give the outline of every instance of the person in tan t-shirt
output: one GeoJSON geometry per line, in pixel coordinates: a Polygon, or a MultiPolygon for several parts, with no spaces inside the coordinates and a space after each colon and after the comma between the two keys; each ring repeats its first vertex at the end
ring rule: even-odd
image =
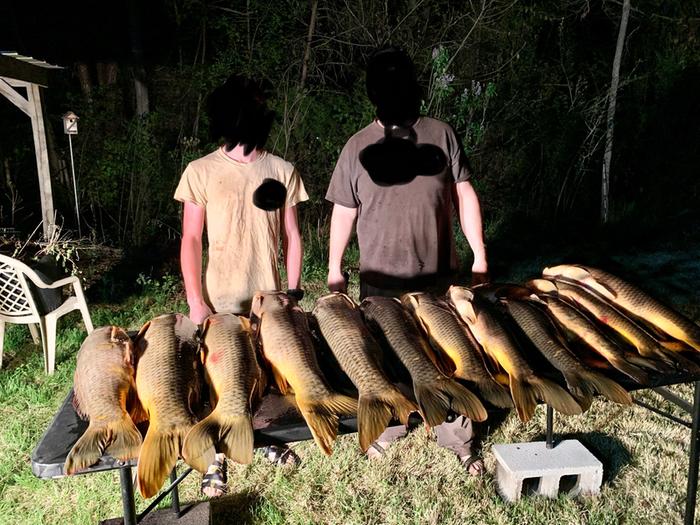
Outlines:
{"type": "MultiPolygon", "coordinates": [[[[287,274],[288,294],[298,299],[303,295],[300,284],[303,255],[303,245],[297,218],[296,204],[309,199],[301,179],[293,165],[263,149],[271,127],[273,114],[267,109],[262,87],[251,81],[233,76],[212,92],[207,102],[211,132],[215,140],[223,139],[223,145],[211,153],[190,163],[184,171],[174,196],[176,200],[183,202],[183,227],[181,247],[181,266],[191,321],[200,324],[211,314],[224,312],[248,315],[253,295],[258,290],[279,290],[281,286],[278,264],[278,250],[281,239],[287,274]],[[203,235],[205,224],[208,243],[208,259],[202,284],[203,235]]],[[[202,482],[202,491],[209,497],[221,496],[226,488],[225,456],[217,454],[215,463],[211,465],[202,482]]],[[[299,461],[288,447],[266,447],[262,452],[277,465],[299,461]]]]}
{"type": "MultiPolygon", "coordinates": [[[[460,224],[473,252],[472,285],[488,280],[488,268],[479,200],[469,180],[470,174],[459,142],[452,128],[444,122],[420,115],[420,92],[412,60],[401,49],[390,47],[376,51],[370,58],[367,69],[367,94],[377,110],[377,118],[349,139],[339,157],[325,197],[334,204],[330,229],[328,286],[331,291],[346,291],[346,284],[342,272],[342,259],[355,225],[360,251],[360,299],[371,296],[399,296],[405,292],[424,291],[444,293],[458,269],[452,226],[453,205],[458,213],[460,224]]],[[[473,429],[470,419],[461,416],[434,427],[439,445],[454,452],[466,470],[474,476],[483,473],[483,461],[472,451],[473,429]]],[[[392,442],[406,434],[406,426],[388,427],[366,453],[371,459],[379,457],[392,442]]]]}

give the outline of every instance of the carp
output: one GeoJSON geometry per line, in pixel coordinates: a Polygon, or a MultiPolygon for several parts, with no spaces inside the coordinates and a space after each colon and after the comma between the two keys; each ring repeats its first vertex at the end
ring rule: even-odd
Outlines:
{"type": "Polygon", "coordinates": [[[509,376],[511,394],[519,417],[523,421],[530,420],[537,406],[537,399],[547,403],[560,412],[567,415],[581,414],[582,409],[570,394],[561,387],[548,379],[537,376],[520,351],[505,328],[491,312],[488,306],[470,290],[463,287],[451,286],[448,291],[448,295],[458,314],[466,323],[484,350],[504,368],[509,376]]]}
{"type": "MultiPolygon", "coordinates": [[[[664,333],[684,343],[700,352],[700,326],[677,311],[661,303],[634,285],[618,277],[599,269],[581,265],[561,265],[545,268],[543,272],[544,277],[570,280],[581,284],[594,291],[602,297],[636,317],[647,322],[664,333]]],[[[668,346],[673,350],[678,348],[668,346]]]]}
{"type": "Polygon", "coordinates": [[[74,406],[78,415],[89,419],[89,426],[72,448],[65,461],[64,472],[69,475],[95,464],[105,452],[115,458],[124,461],[137,457],[143,439],[128,412],[128,397],[135,396],[133,344],[127,333],[121,328],[114,326],[107,326],[96,329],[83,341],[77,356],[77,362],[74,378],[74,406]]]}
{"type": "Polygon", "coordinates": [[[183,443],[182,454],[185,461],[201,456],[212,447],[236,462],[246,464],[252,462],[254,445],[252,414],[260,400],[265,386],[264,375],[257,362],[248,319],[233,314],[223,313],[209,316],[203,324],[201,359],[203,363],[206,381],[210,386],[213,410],[206,418],[199,422],[189,431],[183,443]]]}
{"type": "Polygon", "coordinates": [[[399,299],[387,297],[368,297],[362,301],[360,307],[366,321],[380,333],[409,372],[413,383],[413,390],[423,419],[430,428],[444,422],[450,410],[456,413],[480,422],[487,418],[487,412],[479,399],[465,387],[442,373],[427,356],[431,351],[413,319],[402,307],[399,299]]]}
{"type": "Polygon", "coordinates": [[[641,356],[652,359],[659,359],[671,367],[679,369],[685,368],[689,371],[696,372],[700,370],[698,366],[678,354],[673,354],[662,347],[647,331],[621,312],[606,302],[579,286],[556,280],[537,279],[531,282],[539,292],[546,294],[555,294],[568,300],[588,312],[600,322],[608,326],[636,348],[641,356]]]}
{"type": "Polygon", "coordinates": [[[616,382],[589,368],[583,363],[566,347],[562,336],[547,315],[532,303],[512,300],[506,300],[505,305],[510,315],[539,351],[546,357],[549,362],[563,374],[568,389],[585,411],[591,406],[593,394],[597,392],[613,402],[628,405],[632,404],[632,400],[628,392],[616,382]]]}
{"type": "MultiPolygon", "coordinates": [[[[149,321],[141,329],[135,341],[137,356],[136,387],[141,404],[148,415],[150,423],[141,450],[137,467],[138,486],[142,496],[147,499],[156,494],[176,463],[185,437],[197,420],[194,411],[199,398],[199,387],[196,356],[197,349],[194,337],[197,327],[183,314],[164,314],[149,321]]],[[[190,457],[187,463],[203,473],[213,461],[215,453],[213,447],[198,458],[190,457]]]]}
{"type": "Polygon", "coordinates": [[[359,395],[357,415],[357,421],[360,446],[363,452],[379,437],[393,418],[407,424],[410,413],[418,411],[418,407],[404,396],[389,380],[380,367],[381,349],[363,321],[359,307],[345,294],[335,292],[318,299],[312,313],[318,323],[320,332],[343,370],[357,388],[359,395]]]}
{"type": "Polygon", "coordinates": [[[354,415],[357,411],[357,400],[333,391],[327,383],[319,367],[316,353],[305,312],[283,292],[257,292],[252,300],[251,317],[257,323],[256,334],[261,344],[264,357],[270,364],[275,382],[282,394],[294,393],[297,405],[309,428],[317,444],[325,454],[330,455],[337,435],[340,415],[354,415]]]}
{"type": "MultiPolygon", "coordinates": [[[[438,355],[432,358],[434,362],[440,363],[440,357],[443,352],[449,357],[453,376],[471,382],[478,388],[482,396],[493,405],[504,408],[514,406],[506,388],[497,382],[487,368],[483,360],[478,344],[464,326],[460,323],[447,303],[426,293],[418,292],[402,295],[401,302],[410,311],[434,346],[438,355]]],[[[451,368],[443,366],[439,367],[445,372],[449,372],[451,368]]]]}
{"type": "MultiPolygon", "coordinates": [[[[562,326],[593,350],[602,356],[616,369],[640,384],[645,385],[649,383],[649,373],[641,367],[657,371],[662,371],[666,368],[658,362],[641,356],[633,352],[625,352],[602,332],[596,325],[574,307],[555,296],[544,294],[538,296],[533,294],[532,298],[535,298],[547,307],[549,313],[562,326]]],[[[527,284],[534,290],[538,289],[537,280],[532,280],[527,284]]]]}

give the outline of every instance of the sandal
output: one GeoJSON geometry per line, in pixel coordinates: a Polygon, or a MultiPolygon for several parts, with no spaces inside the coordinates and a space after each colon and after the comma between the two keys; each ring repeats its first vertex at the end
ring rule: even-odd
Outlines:
{"type": "Polygon", "coordinates": [[[225,455],[221,454],[217,454],[213,463],[208,468],[202,479],[201,486],[201,490],[204,495],[210,498],[215,498],[223,495],[228,491],[227,482],[227,472],[225,455]]]}
{"type": "Polygon", "coordinates": [[[470,476],[477,477],[483,476],[485,473],[485,467],[482,458],[476,455],[468,455],[460,458],[459,459],[462,466],[467,472],[470,476]]]}
{"type": "Polygon", "coordinates": [[[291,448],[274,445],[267,445],[269,446],[261,447],[259,450],[264,457],[276,466],[298,466],[301,462],[300,458],[295,454],[291,448]]]}
{"type": "Polygon", "coordinates": [[[381,459],[384,455],[386,451],[385,446],[380,445],[379,442],[373,442],[370,446],[365,453],[369,460],[377,460],[381,459]]]}

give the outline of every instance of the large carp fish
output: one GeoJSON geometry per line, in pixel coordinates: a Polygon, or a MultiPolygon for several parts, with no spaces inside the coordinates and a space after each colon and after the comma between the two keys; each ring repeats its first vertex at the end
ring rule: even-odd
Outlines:
{"type": "Polygon", "coordinates": [[[537,279],[530,282],[536,288],[539,293],[556,295],[565,298],[592,315],[597,320],[614,331],[626,341],[635,347],[639,354],[644,357],[663,361],[667,367],[673,367],[680,371],[695,373],[700,372],[700,367],[679,353],[673,352],[665,348],[642,326],[603,299],[592,293],[583,287],[559,280],[537,279]]]}
{"type": "Polygon", "coordinates": [[[206,380],[210,387],[213,411],[190,430],[184,441],[182,455],[186,461],[205,455],[211,446],[236,462],[246,464],[253,460],[254,440],[252,415],[261,398],[265,386],[264,375],[257,362],[248,319],[233,314],[221,313],[209,316],[203,324],[201,355],[206,380]]]}
{"type": "Polygon", "coordinates": [[[380,366],[381,349],[364,322],[359,307],[347,295],[337,292],[318,298],[312,314],[317,321],[320,332],[343,370],[358,389],[359,395],[357,414],[357,421],[360,446],[363,452],[378,438],[393,418],[407,424],[410,413],[418,411],[418,407],[404,396],[387,378],[380,366]]]}
{"type": "Polygon", "coordinates": [[[568,388],[582,408],[586,410],[590,407],[594,393],[599,393],[611,401],[627,405],[632,404],[632,400],[628,392],[616,382],[589,368],[566,347],[563,336],[547,315],[534,304],[528,301],[506,300],[504,302],[510,315],[535,346],[564,377],[568,388]]]}
{"type": "Polygon", "coordinates": [[[433,427],[444,422],[450,411],[463,415],[476,421],[486,420],[487,413],[480,400],[464,386],[443,374],[428,357],[432,351],[413,319],[404,309],[398,299],[387,297],[368,297],[362,301],[360,307],[368,324],[383,337],[410,374],[413,384],[413,390],[423,418],[428,426],[433,427]]]}
{"type": "Polygon", "coordinates": [[[567,415],[574,415],[582,412],[582,408],[566,390],[548,379],[538,376],[522,354],[517,345],[505,328],[492,312],[486,302],[469,289],[457,286],[451,286],[448,291],[448,296],[455,309],[471,331],[484,350],[505,369],[509,376],[510,391],[519,417],[523,421],[529,420],[535,412],[538,399],[547,403],[560,412],[567,415]]]}
{"type": "Polygon", "coordinates": [[[469,332],[458,320],[446,302],[425,292],[414,292],[403,295],[401,299],[402,303],[417,321],[435,349],[435,354],[432,358],[439,368],[449,375],[468,381],[478,388],[482,397],[495,406],[504,408],[514,406],[506,387],[496,381],[486,366],[477,343],[469,332]],[[445,366],[443,352],[451,362],[445,366]]]}
{"type": "Polygon", "coordinates": [[[283,292],[257,292],[252,300],[251,317],[257,325],[256,332],[264,357],[270,364],[275,382],[282,394],[294,393],[297,405],[309,428],[317,444],[325,454],[330,455],[337,435],[340,415],[354,415],[357,411],[357,400],[333,391],[327,383],[319,367],[315,349],[305,312],[283,292]]]}
{"type": "Polygon", "coordinates": [[[69,475],[95,464],[104,453],[123,461],[138,457],[142,438],[127,410],[133,406],[135,418],[138,410],[135,404],[139,401],[135,397],[133,344],[127,333],[121,328],[114,326],[106,326],[95,330],[83,341],[77,356],[77,362],[74,378],[74,406],[78,414],[89,419],[89,426],[70,451],[65,461],[64,472],[69,475]]]}
{"type": "MultiPolygon", "coordinates": [[[[139,332],[135,343],[137,354],[136,386],[140,401],[149,418],[149,427],[142,446],[137,467],[137,477],[139,490],[144,498],[149,498],[156,494],[177,462],[186,435],[197,421],[195,412],[199,399],[200,388],[197,363],[197,346],[195,341],[196,325],[183,314],[166,314],[157,317],[146,323],[139,332]]],[[[188,463],[199,471],[205,471],[214,460],[215,454],[213,447],[201,456],[188,458],[188,463]]]]}
{"type": "Polygon", "coordinates": [[[677,311],[663,304],[632,284],[614,275],[592,267],[580,265],[560,265],[552,267],[548,267],[543,270],[543,276],[549,278],[570,280],[586,287],[627,312],[700,352],[700,326],[677,311]]]}
{"type": "MultiPolygon", "coordinates": [[[[554,295],[543,293],[539,295],[532,294],[531,298],[539,301],[546,306],[549,313],[564,329],[592,350],[603,357],[616,369],[640,384],[645,385],[649,383],[649,374],[647,370],[662,371],[666,368],[661,362],[643,357],[635,352],[625,351],[606,335],[601,330],[598,326],[575,307],[554,295]]],[[[551,286],[550,281],[533,279],[527,283],[532,290],[545,289],[551,286]]]]}

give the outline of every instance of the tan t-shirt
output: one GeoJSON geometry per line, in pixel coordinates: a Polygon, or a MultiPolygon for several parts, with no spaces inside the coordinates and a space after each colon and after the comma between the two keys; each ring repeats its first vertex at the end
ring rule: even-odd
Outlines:
{"type": "Polygon", "coordinates": [[[445,169],[436,175],[420,175],[407,184],[383,186],[374,183],[359,159],[360,154],[368,145],[376,143],[385,137],[385,129],[375,121],[351,137],[341,152],[326,195],[326,199],[341,206],[359,209],[356,228],[360,251],[360,267],[361,279],[364,283],[380,288],[421,289],[457,269],[458,265],[452,228],[453,207],[451,191],[454,183],[469,180],[470,174],[459,142],[450,125],[432,118],[421,117],[414,126],[417,144],[431,144],[440,148],[446,157],[445,169]]]}
{"type": "Polygon", "coordinates": [[[285,207],[290,207],[308,199],[301,177],[292,164],[265,151],[252,163],[242,163],[229,158],[220,147],[215,151],[189,164],[183,173],[173,198],[182,202],[190,202],[205,208],[205,221],[208,240],[208,258],[204,282],[204,298],[215,312],[248,313],[252,297],[257,290],[279,289],[278,252],[280,236],[282,210],[268,212],[258,208],[253,203],[253,193],[267,177],[281,182],[287,190],[285,207]]]}

